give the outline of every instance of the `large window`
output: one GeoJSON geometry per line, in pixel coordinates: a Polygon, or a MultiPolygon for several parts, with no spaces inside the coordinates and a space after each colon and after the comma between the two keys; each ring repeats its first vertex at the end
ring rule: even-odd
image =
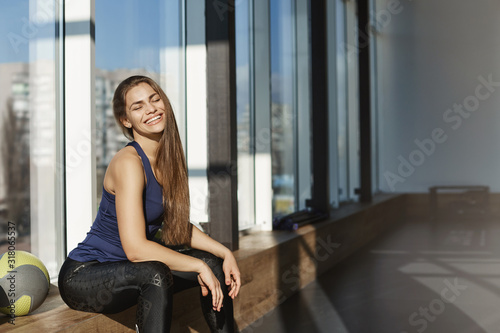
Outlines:
{"type": "Polygon", "coordinates": [[[274,214],[281,215],[293,212],[296,208],[296,170],[295,165],[297,158],[295,140],[296,103],[295,94],[296,71],[294,60],[294,39],[295,35],[294,18],[294,0],[271,0],[270,4],[271,61],[271,116],[272,138],[272,151],[273,199],[273,208],[274,214]]]}
{"type": "Polygon", "coordinates": [[[257,225],[263,229],[270,229],[270,217],[283,215],[305,208],[306,200],[311,198],[311,160],[310,111],[311,73],[309,7],[307,0],[271,0],[263,1],[243,0],[237,2],[235,7],[237,100],[238,194],[239,226],[241,230],[257,225]]]}
{"type": "Polygon", "coordinates": [[[355,1],[349,1],[345,3],[345,45],[344,52],[346,52],[346,82],[347,104],[346,117],[347,123],[345,124],[347,131],[346,135],[347,151],[347,161],[348,183],[346,200],[358,200],[357,191],[360,185],[360,155],[359,108],[359,78],[358,67],[359,61],[358,56],[359,52],[357,24],[357,6],[355,1]]]}
{"type": "MultiPolygon", "coordinates": [[[[75,217],[75,203],[88,213],[96,204],[81,204],[95,191],[87,178],[80,185],[86,188],[80,198],[76,192],[68,191],[65,202],[64,184],[71,188],[73,179],[97,171],[97,203],[100,198],[105,170],[113,155],[126,144],[126,139],[116,125],[111,108],[111,100],[118,82],[131,75],[144,74],[158,81],[170,98],[186,152],[189,172],[193,221],[208,222],[207,144],[205,2],[178,0],[167,1],[151,0],[148,5],[136,0],[95,0],[95,64],[94,68],[92,29],[82,34],[83,22],[94,22],[90,1],[67,3],[65,15],[61,15],[63,2],[46,0],[3,1],[0,16],[0,31],[5,38],[0,39],[0,133],[3,142],[0,162],[0,251],[7,249],[6,237],[9,220],[16,230],[16,249],[32,251],[43,260],[52,276],[56,275],[64,255],[64,212],[75,217]],[[95,75],[95,86],[64,114],[63,101],[68,105],[82,91],[93,85],[85,80],[95,75]],[[71,165],[74,147],[89,148],[78,156],[78,165],[71,165]],[[75,118],[89,120],[75,125],[80,132],[73,141],[75,118]],[[79,102],[95,100],[95,110],[79,102]],[[74,52],[84,46],[81,59],[74,52]],[[80,7],[90,11],[80,18],[80,7]],[[61,59],[67,59],[65,71],[61,59]],[[74,69],[86,67],[80,73],[74,69]],[[66,54],[61,53],[66,43],[66,54]],[[66,139],[66,156],[63,145],[66,139]],[[72,166],[78,173],[71,173],[72,166]]],[[[311,195],[310,80],[310,18],[307,0],[239,0],[235,2],[236,41],[238,156],[238,197],[240,230],[257,226],[270,230],[272,217],[303,209],[311,195]]],[[[338,171],[337,186],[341,191],[339,201],[352,199],[359,180],[357,105],[357,57],[347,45],[356,45],[355,2],[336,0],[333,13],[334,29],[328,30],[336,35],[335,79],[335,143],[338,147],[338,162],[331,166],[338,171]]],[[[76,225],[91,224],[91,219],[86,216],[80,220],[69,217],[67,222],[69,250],[84,237],[83,231],[75,231],[76,225]]]]}
{"type": "Polygon", "coordinates": [[[38,256],[46,265],[51,277],[55,278],[64,255],[63,219],[64,199],[63,192],[64,176],[62,158],[62,114],[60,98],[60,55],[61,45],[56,37],[60,35],[59,16],[59,8],[56,1],[22,1],[3,1],[0,13],[0,33],[4,38],[0,38],[0,123],[0,132],[2,144],[0,170],[0,253],[5,252],[10,244],[16,249],[29,251],[38,256]],[[7,231],[16,230],[15,243],[6,243],[7,231]]]}
{"type": "Polygon", "coordinates": [[[270,0],[270,7],[271,103],[272,157],[273,199],[273,212],[275,216],[287,214],[305,207],[305,201],[311,197],[311,163],[310,148],[311,142],[309,126],[310,118],[310,57],[309,14],[307,1],[297,0],[270,0]]]}
{"type": "Polygon", "coordinates": [[[124,147],[128,140],[124,136],[114,119],[111,102],[116,87],[124,79],[132,75],[147,75],[160,84],[168,96],[174,109],[182,138],[184,139],[184,100],[183,51],[182,47],[183,42],[182,27],[183,22],[182,11],[182,1],[152,1],[146,6],[143,2],[132,0],[96,0],[96,120],[97,196],[99,202],[102,191],[103,178],[108,164],[117,151],[124,147]]]}
{"type": "Polygon", "coordinates": [[[238,160],[238,203],[239,225],[240,230],[252,227],[255,223],[255,163],[254,158],[255,154],[254,133],[254,116],[255,112],[254,105],[254,85],[253,38],[253,32],[251,24],[253,20],[253,0],[243,0],[237,2],[235,9],[235,28],[237,37],[235,42],[236,54],[236,71],[237,83],[236,87],[237,101],[237,138],[238,160]]]}
{"type": "Polygon", "coordinates": [[[360,184],[359,130],[358,55],[356,3],[352,1],[336,0],[328,3],[328,43],[329,55],[328,62],[329,66],[330,142],[331,146],[330,163],[330,193],[332,204],[335,208],[342,202],[357,200],[357,190],[360,184]]]}
{"type": "Polygon", "coordinates": [[[153,0],[146,5],[142,1],[132,0],[96,0],[96,44],[95,48],[96,66],[96,151],[97,203],[100,199],[103,179],[108,164],[115,153],[125,145],[127,140],[115,123],[111,106],[111,101],[117,85],[124,79],[132,75],[145,75],[150,77],[161,85],[171,102],[186,155],[189,178],[191,205],[191,218],[193,222],[208,222],[207,142],[206,63],[205,22],[203,2],[180,0],[167,1],[153,0]]]}
{"type": "Polygon", "coordinates": [[[338,199],[340,202],[349,200],[350,196],[349,191],[349,154],[348,117],[347,70],[347,65],[348,61],[354,61],[355,53],[353,52],[354,46],[348,42],[346,34],[346,9],[343,1],[336,0],[336,28],[335,32],[337,40],[337,50],[336,57],[337,61],[336,65],[337,71],[337,123],[338,137],[337,135],[338,159],[337,169],[338,175],[338,199]]]}

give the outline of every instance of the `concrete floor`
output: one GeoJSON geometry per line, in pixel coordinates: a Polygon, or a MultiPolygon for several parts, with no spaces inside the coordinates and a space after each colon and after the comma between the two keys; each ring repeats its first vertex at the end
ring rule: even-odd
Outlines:
{"type": "Polygon", "coordinates": [[[450,219],[433,223],[426,221],[411,221],[394,227],[382,237],[324,274],[269,313],[241,332],[303,333],[331,332],[346,333],[401,333],[426,332],[447,333],[500,332],[500,221],[450,219]]]}

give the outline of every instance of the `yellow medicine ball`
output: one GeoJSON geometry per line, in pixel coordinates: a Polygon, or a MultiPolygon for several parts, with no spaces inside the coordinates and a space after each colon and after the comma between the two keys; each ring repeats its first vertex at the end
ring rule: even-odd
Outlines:
{"type": "Polygon", "coordinates": [[[42,261],[29,252],[16,250],[3,253],[0,257],[0,312],[12,317],[25,315],[33,311],[43,303],[47,296],[50,286],[50,280],[48,272],[42,261]]]}

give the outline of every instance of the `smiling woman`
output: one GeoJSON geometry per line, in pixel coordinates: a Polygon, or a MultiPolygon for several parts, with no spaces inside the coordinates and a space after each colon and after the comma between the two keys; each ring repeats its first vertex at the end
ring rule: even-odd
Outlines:
{"type": "Polygon", "coordinates": [[[202,309],[210,329],[215,332],[234,332],[232,301],[238,294],[241,283],[239,269],[231,251],[196,228],[189,221],[189,192],[185,159],[174,115],[168,98],[156,82],[145,76],[132,76],[120,83],[116,90],[113,100],[114,114],[124,133],[132,141],[114,156],[104,176],[103,195],[96,218],[86,238],[68,256],[59,275],[59,285],[61,296],[70,308],[89,312],[116,313],[138,303],[136,323],[138,332],[168,332],[170,328],[173,292],[200,285],[202,309]],[[161,239],[155,238],[161,227],[161,239]]]}
{"type": "MultiPolygon", "coordinates": [[[[188,243],[188,237],[191,233],[189,224],[183,223],[189,220],[189,192],[186,166],[183,148],[178,132],[176,121],[168,98],[155,81],[143,76],[132,76],[121,83],[116,90],[113,105],[115,118],[121,126],[126,138],[137,141],[145,149],[149,159],[153,161],[156,166],[153,171],[163,186],[163,193],[166,221],[170,222],[163,227],[164,242],[168,242],[166,234],[173,238],[175,243],[188,243]],[[157,124],[147,122],[159,116],[162,118],[157,124]],[[151,150],[147,151],[150,146],[151,150]]],[[[112,161],[109,168],[114,167],[112,161]]],[[[103,183],[106,185],[106,176],[103,183]]]]}
{"type": "Polygon", "coordinates": [[[139,130],[143,129],[148,132],[153,132],[161,136],[161,133],[165,125],[164,117],[165,109],[165,105],[157,92],[147,83],[140,83],[126,94],[126,103],[129,107],[125,111],[125,115],[121,114],[119,116],[120,121],[128,130],[132,130],[132,135],[134,130],[139,130]],[[143,124],[148,125],[145,128],[143,124]]]}

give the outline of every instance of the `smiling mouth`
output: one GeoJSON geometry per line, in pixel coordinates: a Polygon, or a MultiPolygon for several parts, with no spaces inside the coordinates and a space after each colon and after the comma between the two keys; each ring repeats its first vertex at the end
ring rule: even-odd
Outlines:
{"type": "Polygon", "coordinates": [[[162,116],[160,115],[157,116],[150,119],[145,123],[148,125],[152,125],[158,123],[162,116]]]}

